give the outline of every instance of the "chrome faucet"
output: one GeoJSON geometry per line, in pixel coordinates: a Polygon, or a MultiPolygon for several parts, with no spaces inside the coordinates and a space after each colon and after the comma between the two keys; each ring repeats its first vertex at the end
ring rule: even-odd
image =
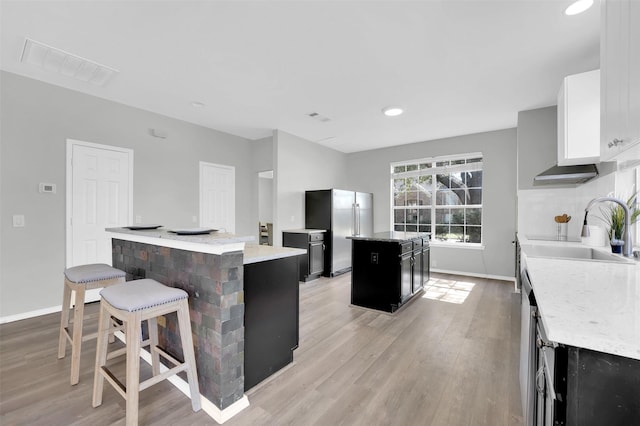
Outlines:
{"type": "Polygon", "coordinates": [[[598,197],[590,201],[585,209],[585,214],[581,237],[589,237],[590,235],[589,229],[587,223],[587,218],[589,211],[593,205],[599,202],[604,202],[606,201],[618,203],[623,208],[625,221],[623,255],[626,257],[633,257],[633,248],[631,232],[631,213],[629,208],[623,200],[611,197],[598,197]]]}

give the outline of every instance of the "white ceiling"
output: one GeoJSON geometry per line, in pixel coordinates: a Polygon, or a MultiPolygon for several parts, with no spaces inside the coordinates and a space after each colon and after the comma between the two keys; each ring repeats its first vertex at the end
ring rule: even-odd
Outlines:
{"type": "Polygon", "coordinates": [[[599,3],[583,14],[569,17],[562,13],[571,0],[301,1],[9,1],[1,0],[1,69],[64,87],[252,139],[269,136],[276,128],[346,153],[516,126],[518,111],[553,105],[563,76],[599,67],[599,3]],[[120,73],[102,88],[19,62],[26,37],[118,69],[120,73]],[[381,114],[382,107],[399,104],[407,110],[402,116],[389,118],[381,114]],[[331,119],[323,123],[307,116],[314,111],[331,119]],[[192,107],[193,100],[206,104],[201,108],[192,107]]]}

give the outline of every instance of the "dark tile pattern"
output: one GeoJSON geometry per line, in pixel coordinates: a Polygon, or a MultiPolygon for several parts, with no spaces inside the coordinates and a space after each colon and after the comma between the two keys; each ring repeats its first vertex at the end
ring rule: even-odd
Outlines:
{"type": "MultiPolygon", "coordinates": [[[[189,295],[191,323],[199,381],[200,393],[221,409],[225,409],[244,395],[244,303],[243,280],[243,252],[238,251],[217,255],[201,253],[122,240],[112,239],[113,266],[127,272],[127,280],[149,278],[169,286],[184,289],[189,295]]],[[[181,360],[183,356],[180,341],[176,315],[170,314],[158,320],[160,345],[170,354],[181,360]]]]}

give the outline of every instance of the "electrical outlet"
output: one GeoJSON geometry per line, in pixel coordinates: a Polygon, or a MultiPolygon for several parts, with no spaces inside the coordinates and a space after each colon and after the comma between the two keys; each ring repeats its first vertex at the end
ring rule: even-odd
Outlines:
{"type": "Polygon", "coordinates": [[[373,253],[372,251],[371,256],[371,263],[374,264],[378,264],[379,258],[379,254],[377,253],[373,253]]]}

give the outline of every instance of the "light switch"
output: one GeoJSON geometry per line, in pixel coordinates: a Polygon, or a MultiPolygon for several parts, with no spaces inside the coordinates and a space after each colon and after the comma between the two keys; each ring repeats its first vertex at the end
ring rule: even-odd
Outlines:
{"type": "Polygon", "coordinates": [[[25,227],[25,219],[24,215],[13,215],[13,227],[25,227]]]}

